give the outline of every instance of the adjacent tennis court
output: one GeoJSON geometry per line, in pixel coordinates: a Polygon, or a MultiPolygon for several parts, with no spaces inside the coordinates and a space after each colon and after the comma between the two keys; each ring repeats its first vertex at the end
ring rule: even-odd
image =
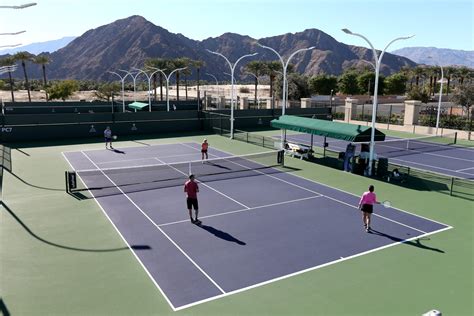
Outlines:
{"type": "MultiPolygon", "coordinates": [[[[464,147],[457,145],[454,135],[450,134],[442,136],[432,136],[409,139],[391,137],[387,137],[386,141],[376,143],[375,150],[376,154],[380,157],[385,157],[396,164],[438,173],[454,177],[466,179],[474,179],[474,148],[464,147]]],[[[311,135],[307,134],[287,134],[287,141],[309,145],[311,144],[311,135]]],[[[341,152],[346,150],[347,141],[326,138],[329,150],[341,152]]],[[[313,135],[313,146],[318,147],[323,147],[325,137],[313,135]]],[[[274,139],[280,139],[280,135],[275,135],[274,139]]],[[[356,149],[360,152],[360,144],[356,149]]]]}
{"type": "Polygon", "coordinates": [[[357,208],[359,197],[294,175],[291,168],[286,167],[276,151],[240,156],[236,156],[214,149],[210,150],[211,159],[203,164],[200,160],[200,146],[195,142],[174,144],[134,147],[114,151],[100,150],[65,152],[64,156],[84,183],[84,190],[89,190],[105,214],[128,245],[153,282],[167,300],[173,310],[178,310],[359,256],[451,228],[447,225],[394,208],[376,207],[371,233],[366,233],[363,228],[360,212],[357,208]],[[191,224],[187,213],[183,185],[189,173],[194,173],[200,183],[199,201],[202,226],[191,224]],[[145,249],[134,245],[149,245],[145,249]]]}

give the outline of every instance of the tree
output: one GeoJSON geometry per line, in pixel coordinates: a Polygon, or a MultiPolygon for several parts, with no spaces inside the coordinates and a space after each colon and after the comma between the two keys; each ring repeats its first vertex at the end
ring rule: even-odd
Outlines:
{"type": "Polygon", "coordinates": [[[69,97],[76,91],[80,88],[76,80],[65,80],[57,83],[48,88],[48,92],[50,100],[58,99],[62,99],[64,101],[69,97]]]}
{"type": "Polygon", "coordinates": [[[428,103],[429,101],[429,93],[428,89],[424,88],[416,87],[415,85],[407,94],[407,98],[410,100],[418,100],[422,102],[423,103],[428,103]]]}
{"type": "MultiPolygon", "coordinates": [[[[364,93],[367,91],[368,96],[369,95],[373,95],[374,94],[375,86],[375,73],[372,71],[367,71],[357,76],[357,84],[359,91],[359,93],[364,93]]],[[[384,80],[385,78],[381,75],[379,75],[378,86],[378,95],[379,95],[383,94],[384,88],[384,80]]]]}
{"type": "Polygon", "coordinates": [[[19,51],[21,52],[17,52],[13,57],[16,61],[21,61],[21,64],[23,69],[25,81],[25,85],[27,90],[29,102],[31,102],[30,88],[29,84],[28,77],[26,69],[26,61],[30,61],[32,59],[33,55],[28,52],[24,51],[19,51]]]}
{"type": "MultiPolygon", "coordinates": [[[[0,66],[11,66],[15,64],[15,61],[13,57],[7,57],[0,60],[0,66]]],[[[14,95],[14,84],[11,72],[9,71],[8,73],[10,86],[11,96],[12,103],[13,102],[15,102],[14,95]]]]}
{"type": "Polygon", "coordinates": [[[324,74],[323,75],[319,75],[311,77],[308,81],[308,84],[311,94],[329,95],[331,94],[331,90],[336,91],[337,89],[337,77],[333,76],[329,76],[324,74]]]}
{"type": "MultiPolygon", "coordinates": [[[[311,94],[308,83],[308,77],[297,73],[291,73],[287,75],[288,87],[288,100],[299,100],[302,98],[310,97],[311,94]]],[[[279,77],[277,81],[276,89],[275,89],[278,95],[282,95],[282,77],[279,77]]]]}
{"type": "Polygon", "coordinates": [[[406,90],[406,87],[407,77],[405,74],[401,73],[395,73],[385,79],[385,94],[401,95],[405,94],[406,90]]]}
{"type": "Polygon", "coordinates": [[[42,66],[43,80],[43,88],[45,92],[46,96],[46,100],[48,101],[48,95],[46,91],[47,89],[46,69],[46,64],[49,64],[50,62],[50,58],[46,55],[39,55],[35,57],[34,56],[33,62],[42,66]]]}
{"type": "Polygon", "coordinates": [[[185,87],[185,100],[188,100],[188,83],[187,78],[190,74],[191,76],[191,70],[190,68],[192,64],[192,60],[191,59],[186,57],[183,57],[178,59],[179,63],[183,66],[181,67],[188,67],[185,69],[180,71],[184,75],[185,87]]]}
{"type": "Polygon", "coordinates": [[[465,85],[463,86],[458,86],[454,91],[450,98],[450,101],[460,105],[466,109],[468,113],[469,118],[470,108],[473,104],[474,98],[474,85],[465,85]]]}
{"type": "Polygon", "coordinates": [[[282,71],[282,67],[280,62],[278,61],[271,61],[269,62],[265,62],[265,68],[264,73],[269,76],[270,80],[270,98],[274,97],[273,96],[274,88],[274,82],[276,77],[278,73],[282,71]]]}
{"type": "MultiPolygon", "coordinates": [[[[170,61],[173,66],[169,70],[170,74],[175,69],[187,67],[186,62],[184,59],[180,58],[177,58],[170,61]]],[[[182,70],[175,72],[176,82],[176,100],[179,101],[179,83],[180,73],[182,70]]]]}
{"type": "Polygon", "coordinates": [[[257,94],[258,84],[258,77],[265,73],[265,63],[261,61],[255,60],[253,60],[246,64],[245,68],[247,72],[252,74],[256,77],[254,77],[255,90],[254,88],[255,94],[255,102],[257,101],[258,97],[257,98],[258,92],[257,94]]]}
{"type": "Polygon", "coordinates": [[[205,66],[205,62],[201,60],[195,60],[193,61],[193,65],[196,69],[197,77],[197,91],[198,105],[200,101],[200,72],[201,68],[205,66]]]}
{"type": "Polygon", "coordinates": [[[346,94],[352,95],[357,94],[359,93],[359,89],[357,81],[358,74],[354,71],[347,71],[341,75],[338,80],[338,90],[343,93],[346,94]]]}
{"type": "Polygon", "coordinates": [[[112,100],[113,103],[114,101],[114,96],[118,95],[121,90],[121,86],[116,82],[112,82],[114,83],[106,83],[99,85],[98,89],[94,92],[95,95],[98,99],[108,101],[112,100]]]}

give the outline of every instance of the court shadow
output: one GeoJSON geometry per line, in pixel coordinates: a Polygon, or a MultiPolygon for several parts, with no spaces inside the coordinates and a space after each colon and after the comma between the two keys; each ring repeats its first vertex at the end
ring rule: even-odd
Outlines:
{"type": "Polygon", "coordinates": [[[11,175],[23,183],[29,186],[39,189],[53,191],[64,191],[64,189],[62,187],[61,189],[57,188],[44,187],[33,184],[28,182],[17,175],[15,173],[11,172],[10,173],[11,175]]]}
{"type": "Polygon", "coordinates": [[[221,165],[217,163],[211,162],[213,161],[208,161],[204,160],[203,163],[206,164],[211,165],[218,168],[229,170],[231,170],[231,168],[221,165]]]}
{"type": "Polygon", "coordinates": [[[142,145],[148,146],[152,146],[149,144],[144,142],[136,141],[138,140],[133,140],[131,141],[142,145]]]}
{"type": "Polygon", "coordinates": [[[113,152],[121,154],[127,154],[125,152],[118,149],[114,149],[116,148],[112,149],[113,152]]]}
{"type": "Polygon", "coordinates": [[[422,244],[420,240],[431,240],[428,238],[424,238],[422,237],[415,240],[409,241],[407,241],[398,237],[392,236],[382,232],[372,229],[369,233],[385,237],[389,239],[397,242],[401,242],[401,243],[419,248],[434,251],[440,253],[444,253],[446,252],[440,249],[427,246],[422,244]]]}
{"type": "Polygon", "coordinates": [[[231,235],[227,233],[217,229],[211,226],[203,225],[202,224],[198,226],[203,229],[216,236],[217,237],[230,242],[234,242],[240,245],[246,245],[246,243],[242,241],[239,240],[231,235]]]}
{"type": "Polygon", "coordinates": [[[6,306],[3,300],[4,299],[0,297],[0,312],[1,312],[3,316],[9,316],[11,315],[6,306]]]}
{"type": "MultiPolygon", "coordinates": [[[[32,231],[3,201],[0,201],[0,205],[26,230],[26,232],[39,241],[52,246],[68,250],[84,252],[93,252],[100,253],[120,251],[129,249],[129,247],[125,247],[102,249],[93,249],[73,247],[69,246],[63,245],[49,241],[39,236],[32,231]]],[[[130,248],[137,250],[149,250],[152,248],[147,245],[131,245],[130,248]]]]}
{"type": "Polygon", "coordinates": [[[13,148],[24,155],[29,156],[31,155],[26,152],[18,148],[13,148]]]}

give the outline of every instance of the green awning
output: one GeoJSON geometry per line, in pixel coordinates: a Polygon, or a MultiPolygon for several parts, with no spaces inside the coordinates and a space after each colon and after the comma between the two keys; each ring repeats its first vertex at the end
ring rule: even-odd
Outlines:
{"type": "Polygon", "coordinates": [[[136,102],[134,102],[127,105],[127,106],[132,109],[139,110],[144,109],[142,108],[148,107],[148,103],[136,102]]]}
{"type": "MultiPolygon", "coordinates": [[[[325,120],[316,119],[286,115],[285,115],[271,121],[271,126],[277,128],[296,131],[311,134],[317,135],[354,142],[369,142],[371,134],[371,127],[346,123],[336,122],[325,120]]],[[[376,129],[375,130],[375,141],[385,141],[385,134],[376,129]]]]}

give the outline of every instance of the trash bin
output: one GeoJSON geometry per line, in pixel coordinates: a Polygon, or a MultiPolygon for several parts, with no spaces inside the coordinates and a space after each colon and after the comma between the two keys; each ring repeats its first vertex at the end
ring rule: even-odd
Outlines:
{"type": "Polygon", "coordinates": [[[387,176],[388,174],[388,159],[386,158],[379,158],[377,165],[376,174],[378,177],[382,178],[387,176]]]}

